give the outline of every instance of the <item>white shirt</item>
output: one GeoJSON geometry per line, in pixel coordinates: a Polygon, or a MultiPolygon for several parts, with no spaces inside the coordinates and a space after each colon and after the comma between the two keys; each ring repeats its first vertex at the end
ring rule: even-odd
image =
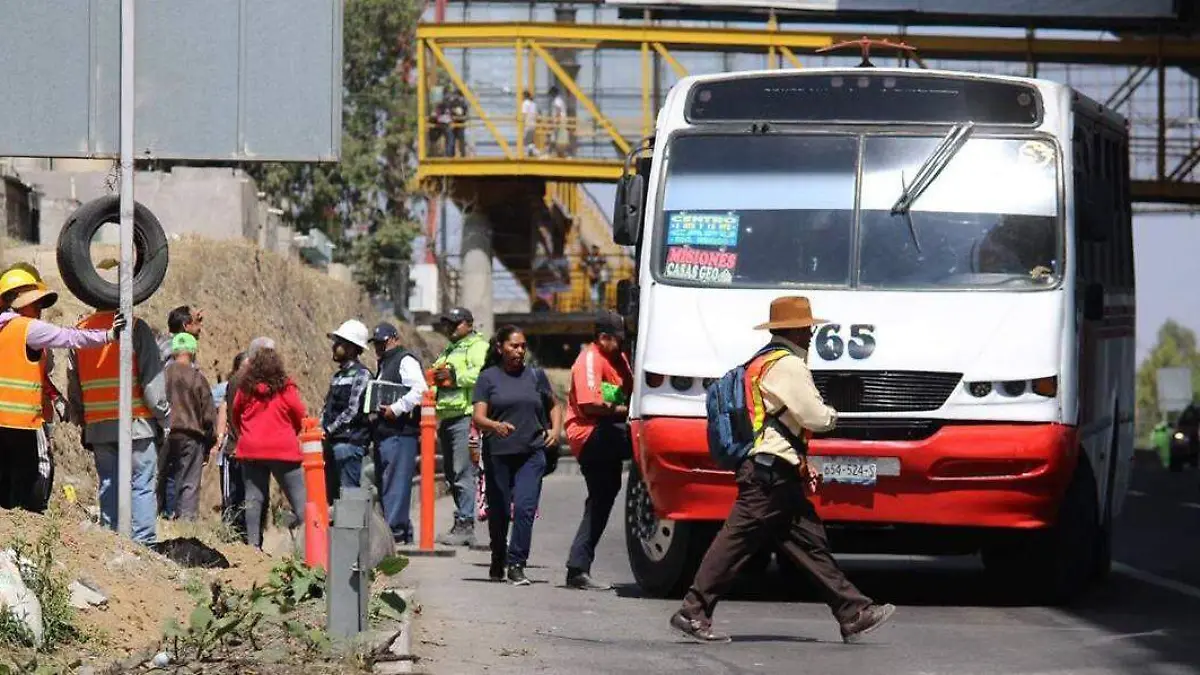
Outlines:
{"type": "Polygon", "coordinates": [[[524,123],[527,129],[529,129],[536,126],[537,118],[537,105],[535,101],[531,99],[523,100],[521,111],[524,118],[524,123]]]}
{"type": "Polygon", "coordinates": [[[391,410],[398,416],[405,415],[420,405],[422,398],[428,387],[423,373],[419,363],[415,357],[408,355],[402,359],[399,366],[401,385],[411,388],[404,396],[391,405],[391,410]]]}
{"type": "Polygon", "coordinates": [[[556,119],[564,119],[567,115],[567,111],[565,99],[560,95],[554,97],[552,104],[552,113],[556,119]]]}

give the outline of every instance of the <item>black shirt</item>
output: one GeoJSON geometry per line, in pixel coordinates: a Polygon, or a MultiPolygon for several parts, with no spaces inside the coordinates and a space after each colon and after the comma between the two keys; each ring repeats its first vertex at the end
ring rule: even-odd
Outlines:
{"type": "Polygon", "coordinates": [[[494,421],[511,423],[516,428],[506,439],[489,433],[484,436],[484,450],[493,455],[512,455],[526,453],[545,448],[544,432],[549,428],[549,408],[553,402],[553,393],[545,374],[539,369],[526,366],[519,373],[511,374],[498,365],[482,370],[475,384],[473,403],[488,403],[488,417],[494,421]]]}

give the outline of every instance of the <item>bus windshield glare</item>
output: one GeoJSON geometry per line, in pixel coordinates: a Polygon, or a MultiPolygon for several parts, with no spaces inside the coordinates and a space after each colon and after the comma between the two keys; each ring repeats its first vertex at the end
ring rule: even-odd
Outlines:
{"type": "Polygon", "coordinates": [[[891,213],[894,205],[943,136],[790,134],[696,134],[676,137],[670,147],[656,257],[656,275],[666,284],[746,288],[801,287],[850,287],[880,289],[1041,289],[1056,286],[1062,266],[1055,145],[1040,139],[970,138],[905,213],[891,213]],[[860,143],[863,166],[859,180],[860,143]]]}

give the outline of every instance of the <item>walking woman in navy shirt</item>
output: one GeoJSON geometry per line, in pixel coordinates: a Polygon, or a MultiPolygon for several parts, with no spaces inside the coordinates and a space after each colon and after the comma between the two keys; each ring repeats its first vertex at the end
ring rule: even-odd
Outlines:
{"type": "Polygon", "coordinates": [[[541,482],[547,463],[546,452],[556,452],[562,428],[562,410],[543,371],[525,364],[527,338],[519,327],[508,325],[499,329],[491,341],[487,358],[474,388],[474,424],[484,435],[483,447],[490,542],[492,557],[489,578],[499,583],[506,578],[515,585],[529,585],[524,571],[530,552],[533,524],[540,497],[541,482]],[[512,524],[511,540],[509,536],[510,519],[512,524]]]}

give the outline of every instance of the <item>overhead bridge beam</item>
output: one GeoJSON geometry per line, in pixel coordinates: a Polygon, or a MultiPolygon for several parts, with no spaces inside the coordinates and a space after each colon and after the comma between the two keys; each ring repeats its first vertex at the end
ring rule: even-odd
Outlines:
{"type": "MultiPolygon", "coordinates": [[[[510,45],[516,40],[553,41],[557,47],[577,44],[579,48],[640,50],[643,44],[658,43],[671,50],[733,53],[783,48],[807,52],[839,42],[861,38],[861,33],[815,33],[779,30],[758,30],[635,25],[520,23],[463,23],[421,24],[417,31],[418,38],[437,41],[443,48],[462,47],[481,48],[493,43],[497,47],[510,45]]],[[[1136,66],[1160,57],[1164,66],[1200,66],[1200,41],[1143,39],[1098,40],[1003,38],[942,35],[873,35],[903,41],[915,47],[922,58],[1061,63],[1094,63],[1136,66]]]]}

